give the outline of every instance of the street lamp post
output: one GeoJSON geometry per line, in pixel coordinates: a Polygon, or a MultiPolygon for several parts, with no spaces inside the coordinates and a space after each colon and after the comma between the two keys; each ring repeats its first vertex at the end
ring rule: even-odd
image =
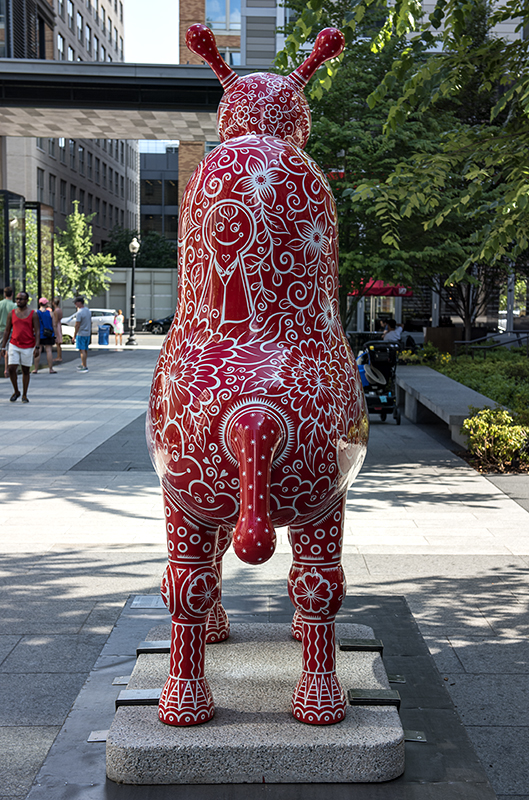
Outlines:
{"type": "Polygon", "coordinates": [[[135,336],[136,321],[135,308],[135,270],[136,258],[140,248],[140,244],[135,236],[129,245],[129,250],[132,255],[131,293],[130,304],[129,331],[129,336],[126,345],[131,346],[136,346],[137,342],[135,336]]]}

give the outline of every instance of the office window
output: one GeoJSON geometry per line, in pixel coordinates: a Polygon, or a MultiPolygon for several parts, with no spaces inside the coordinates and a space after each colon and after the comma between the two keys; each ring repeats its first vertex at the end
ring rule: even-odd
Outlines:
{"type": "Polygon", "coordinates": [[[43,150],[44,150],[44,138],[41,137],[37,137],[36,140],[36,145],[38,149],[43,150]]]}
{"type": "Polygon", "coordinates": [[[55,138],[48,138],[48,155],[53,158],[57,157],[56,156],[55,145],[55,138]]]}
{"type": "Polygon", "coordinates": [[[103,200],[102,205],[102,227],[106,228],[107,226],[107,202],[103,200]]]}
{"type": "Polygon", "coordinates": [[[58,142],[60,162],[64,164],[66,163],[66,142],[65,138],[59,138],[58,142]]]}
{"type": "Polygon", "coordinates": [[[66,181],[62,180],[60,182],[60,209],[61,213],[66,214],[66,199],[67,185],[66,181]]]}
{"type": "Polygon", "coordinates": [[[85,213],[85,190],[81,189],[79,191],[79,212],[81,213],[85,213]]]}
{"type": "Polygon", "coordinates": [[[83,17],[78,11],[77,14],[77,36],[78,40],[82,45],[83,43],[83,34],[84,22],[83,17]]]}
{"type": "Polygon", "coordinates": [[[81,175],[85,175],[85,149],[83,146],[79,146],[78,151],[78,168],[81,175]]]}
{"type": "Polygon", "coordinates": [[[97,24],[99,24],[99,0],[94,0],[93,5],[94,9],[94,13],[95,19],[97,24]]]}
{"type": "Polygon", "coordinates": [[[120,176],[120,193],[122,198],[124,199],[125,195],[124,186],[124,175],[120,176]]]}
{"type": "Polygon", "coordinates": [[[63,19],[64,19],[64,15],[65,11],[64,6],[64,0],[58,0],[57,4],[57,8],[59,16],[63,19]]]}
{"type": "Polygon", "coordinates": [[[117,162],[119,159],[119,140],[115,139],[117,140],[114,140],[114,157],[117,162]]]}
{"type": "Polygon", "coordinates": [[[96,157],[95,160],[95,180],[96,184],[100,184],[100,159],[96,157]]]}
{"type": "Polygon", "coordinates": [[[119,2],[119,10],[120,22],[123,22],[123,3],[121,2],[119,2]]]}
{"type": "Polygon", "coordinates": [[[94,60],[97,61],[99,60],[99,41],[98,37],[94,36],[93,43],[93,52],[94,60]]]}
{"type": "Polygon", "coordinates": [[[121,36],[119,40],[120,43],[119,48],[119,52],[120,60],[123,61],[124,59],[124,50],[123,39],[121,36]]]}
{"type": "Polygon", "coordinates": [[[116,196],[119,196],[119,175],[117,171],[115,171],[114,178],[114,192],[116,196]]]}
{"type": "Polygon", "coordinates": [[[86,0],[86,6],[90,14],[91,12],[92,14],[92,5],[91,0],[86,0]]]}
{"type": "Polygon", "coordinates": [[[101,26],[103,30],[103,34],[105,32],[106,22],[106,14],[105,9],[101,6],[100,13],[101,26]]]}
{"type": "Polygon", "coordinates": [[[109,53],[107,56],[107,62],[111,63],[112,61],[113,63],[113,59],[111,55],[109,53]]]}
{"type": "Polygon", "coordinates": [[[121,210],[120,214],[121,218],[121,222],[120,222],[122,229],[124,226],[124,210],[121,210]]]}
{"type": "Polygon", "coordinates": [[[97,225],[100,226],[101,222],[100,217],[100,198],[96,197],[95,202],[95,211],[96,215],[95,220],[97,225]]]}
{"type": "Polygon", "coordinates": [[[214,30],[221,30],[240,31],[241,27],[241,7],[240,0],[206,0],[206,24],[214,30]]]}
{"type": "Polygon", "coordinates": [[[49,197],[48,201],[50,206],[55,210],[56,204],[56,176],[51,174],[49,176],[49,197]]]}
{"type": "Polygon", "coordinates": [[[76,165],[76,144],[75,140],[71,139],[69,139],[69,145],[70,163],[70,167],[71,169],[75,169],[76,165]]]}
{"type": "Polygon", "coordinates": [[[123,166],[124,164],[125,152],[125,148],[124,143],[122,140],[120,143],[120,161],[123,166]]]}
{"type": "Polygon", "coordinates": [[[164,185],[164,205],[178,205],[178,182],[175,180],[165,180],[164,185]]]}
{"type": "Polygon", "coordinates": [[[107,144],[108,140],[106,139],[102,139],[101,142],[102,149],[106,152],[107,148],[107,144]]]}
{"type": "Polygon", "coordinates": [[[87,150],[87,177],[91,180],[92,180],[93,174],[93,156],[91,152],[87,150]]]}
{"type": "Polygon", "coordinates": [[[103,188],[107,188],[107,167],[106,163],[102,163],[102,184],[103,188]]]}
{"type": "Polygon", "coordinates": [[[112,194],[113,188],[113,170],[110,166],[108,172],[108,178],[109,190],[112,194]]]}
{"type": "Polygon", "coordinates": [[[109,16],[108,18],[108,39],[111,44],[112,42],[112,20],[109,16]]]}
{"type": "Polygon", "coordinates": [[[74,26],[74,6],[72,0],[67,0],[68,18],[68,26],[73,32],[74,26]]]}
{"type": "Polygon", "coordinates": [[[44,170],[40,168],[37,168],[37,198],[38,202],[43,203],[44,201],[44,170]]]}
{"type": "Polygon", "coordinates": [[[164,232],[165,238],[170,239],[168,240],[176,241],[177,237],[178,223],[178,219],[177,215],[165,215],[164,222],[165,231],[164,232]]]}
{"type": "Polygon", "coordinates": [[[114,9],[117,13],[118,8],[117,5],[117,0],[114,0],[114,9]]]}
{"type": "Polygon", "coordinates": [[[73,62],[75,59],[75,54],[74,49],[70,46],[68,46],[68,61],[73,62]]]}
{"type": "Polygon", "coordinates": [[[118,48],[118,32],[116,28],[114,26],[113,32],[114,30],[114,48],[117,52],[118,48]]]}
{"type": "Polygon", "coordinates": [[[65,60],[65,39],[61,34],[57,34],[57,54],[58,60],[65,60]]]}
{"type": "Polygon", "coordinates": [[[74,209],[73,204],[76,199],[77,191],[77,187],[71,183],[70,188],[70,210],[73,211],[74,209]]]}
{"type": "Polygon", "coordinates": [[[90,193],[88,193],[87,198],[87,214],[90,216],[93,212],[93,195],[90,193]]]}
{"type": "Polygon", "coordinates": [[[109,210],[108,208],[109,216],[109,222],[108,226],[110,230],[111,229],[113,225],[113,205],[111,204],[109,204],[109,210]]]}
{"type": "Polygon", "coordinates": [[[92,34],[91,29],[89,25],[86,25],[85,34],[85,42],[86,48],[89,53],[91,52],[92,44],[92,34]]]}
{"type": "Polygon", "coordinates": [[[106,51],[105,47],[101,45],[100,50],[100,61],[105,62],[106,60],[106,51]]]}
{"type": "Polygon", "coordinates": [[[112,155],[112,147],[113,143],[111,139],[109,139],[107,141],[108,151],[110,158],[112,155]]]}
{"type": "Polygon", "coordinates": [[[162,205],[162,180],[144,179],[140,180],[141,189],[140,202],[143,205],[162,205]]]}
{"type": "Polygon", "coordinates": [[[146,233],[152,231],[157,233],[162,234],[162,215],[153,215],[141,214],[141,232],[146,233]]]}

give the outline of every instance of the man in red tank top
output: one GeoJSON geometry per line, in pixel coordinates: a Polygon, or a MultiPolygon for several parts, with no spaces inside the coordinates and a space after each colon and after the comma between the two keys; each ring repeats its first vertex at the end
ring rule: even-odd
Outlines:
{"type": "Polygon", "coordinates": [[[9,374],[14,391],[9,401],[15,402],[19,396],[17,372],[19,363],[22,370],[22,402],[28,402],[27,393],[30,377],[30,369],[34,356],[39,352],[40,342],[40,326],[37,314],[28,308],[29,295],[24,290],[16,295],[16,302],[17,306],[8,317],[0,351],[5,355],[5,346],[12,331],[8,354],[9,374]]]}

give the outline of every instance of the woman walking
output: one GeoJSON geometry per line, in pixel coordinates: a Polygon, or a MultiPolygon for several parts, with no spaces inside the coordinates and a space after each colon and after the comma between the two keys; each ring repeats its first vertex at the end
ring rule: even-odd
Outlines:
{"type": "Polygon", "coordinates": [[[114,322],[115,346],[122,346],[122,342],[124,323],[124,317],[122,311],[121,309],[115,317],[114,322]],[[119,343],[117,342],[119,337],[119,343]]]}
{"type": "Polygon", "coordinates": [[[61,322],[63,314],[60,304],[60,297],[55,297],[52,304],[53,308],[53,325],[55,333],[55,342],[57,349],[57,358],[53,360],[58,363],[62,363],[62,344],[63,342],[61,322]]]}
{"type": "Polygon", "coordinates": [[[45,349],[50,374],[57,374],[52,365],[53,363],[52,347],[55,340],[55,336],[53,322],[51,314],[48,308],[48,300],[44,297],[39,298],[39,308],[37,313],[40,324],[40,346],[34,358],[34,374],[37,375],[40,364],[40,357],[43,346],[45,349]]]}

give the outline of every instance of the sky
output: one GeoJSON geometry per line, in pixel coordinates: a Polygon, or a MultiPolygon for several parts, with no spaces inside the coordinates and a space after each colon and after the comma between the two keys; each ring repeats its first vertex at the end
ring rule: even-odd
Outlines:
{"type": "Polygon", "coordinates": [[[123,0],[124,8],[125,42],[125,62],[134,63],[167,64],[177,64],[179,59],[178,50],[178,18],[179,0],[123,0]]]}

